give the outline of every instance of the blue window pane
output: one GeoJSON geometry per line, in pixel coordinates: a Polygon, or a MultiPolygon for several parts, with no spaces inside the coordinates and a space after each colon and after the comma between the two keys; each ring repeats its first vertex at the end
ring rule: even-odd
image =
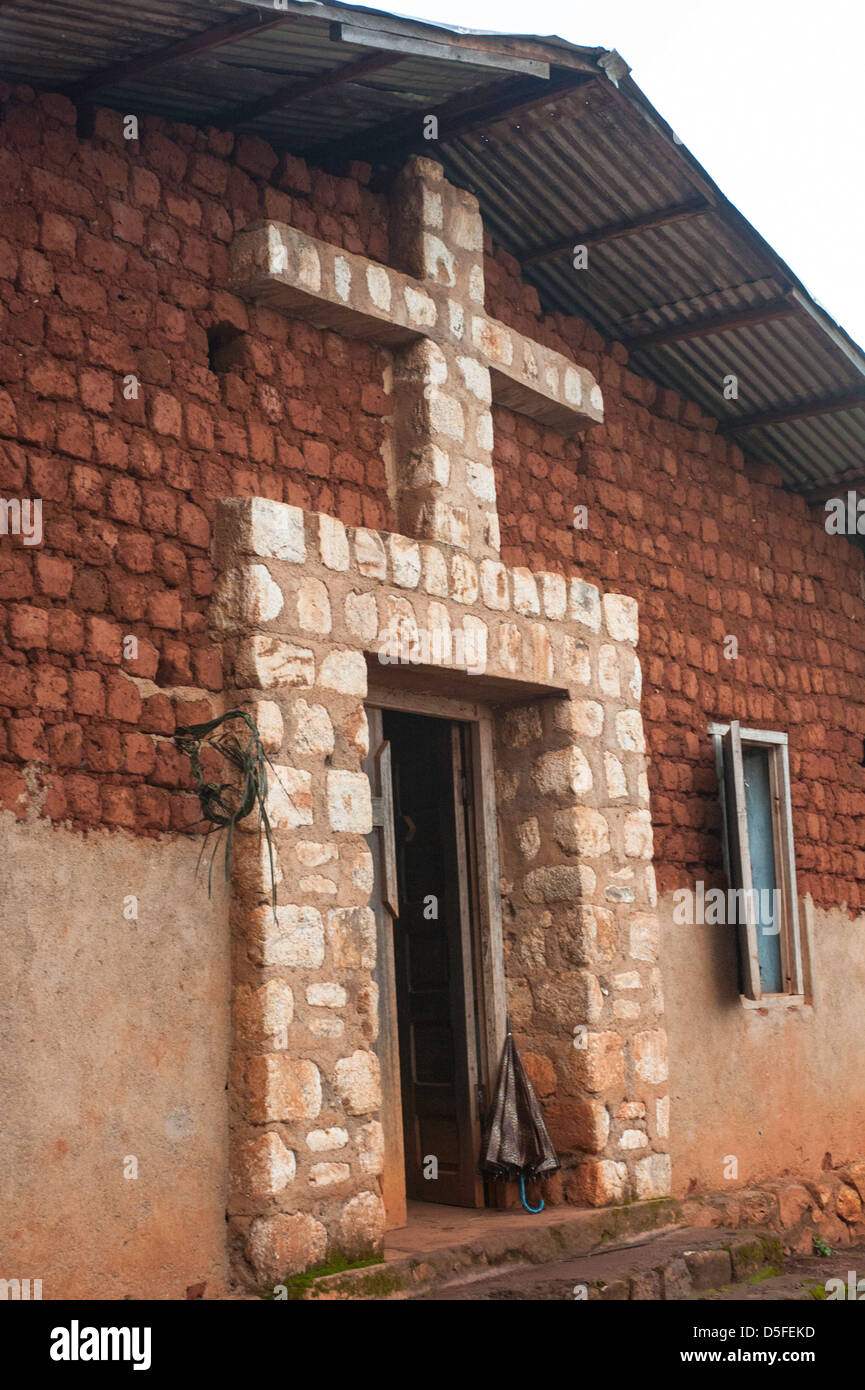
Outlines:
{"type": "Polygon", "coordinates": [[[742,751],[752,879],[755,894],[761,986],[763,993],[780,993],[784,990],[780,941],[781,916],[776,877],[768,748],[744,744],[742,751]]]}

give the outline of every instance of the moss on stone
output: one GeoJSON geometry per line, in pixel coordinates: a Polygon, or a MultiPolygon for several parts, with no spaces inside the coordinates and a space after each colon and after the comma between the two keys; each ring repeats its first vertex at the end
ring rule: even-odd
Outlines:
{"type": "Polygon", "coordinates": [[[374,1298],[384,1298],[402,1289],[404,1284],[404,1279],[398,1275],[379,1268],[357,1281],[353,1288],[354,1296],[374,1298]]]}
{"type": "Polygon", "coordinates": [[[303,1299],[306,1293],[318,1280],[331,1275],[343,1273],[351,1270],[384,1264],[383,1256],[376,1256],[350,1261],[342,1252],[336,1252],[328,1263],[279,1280],[275,1287],[286,1288],[286,1296],[284,1300],[277,1297],[273,1289],[262,1290],[259,1295],[263,1300],[276,1301],[294,1301],[303,1299]]]}

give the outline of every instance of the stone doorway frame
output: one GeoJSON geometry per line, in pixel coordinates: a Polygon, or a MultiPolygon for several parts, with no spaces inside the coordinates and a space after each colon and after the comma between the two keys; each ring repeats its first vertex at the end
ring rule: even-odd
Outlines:
{"type": "Polygon", "coordinates": [[[656,983],[658,948],[640,695],[636,602],[575,579],[507,567],[491,556],[476,562],[454,546],[346,527],[331,517],[252,497],[219,504],[213,622],[224,638],[227,700],[251,709],[276,768],[267,799],[278,851],[278,907],[272,912],[267,854],[257,835],[240,835],[232,875],[234,1052],[231,1066],[229,1235],[235,1269],[245,1282],[264,1287],[340,1253],[352,1258],[381,1250],[384,1228],[376,992],[372,859],[365,839],[372,829],[371,789],[366,775],[368,664],[390,643],[413,669],[416,654],[433,651],[442,684],[476,691],[480,701],[506,693],[516,700],[487,730],[485,760],[495,771],[497,831],[502,849],[503,900],[519,935],[521,913],[540,921],[568,965],[565,983],[551,970],[539,981],[540,1016],[566,1083],[574,1199],[595,1205],[669,1193],[665,1032],[656,983]]]}

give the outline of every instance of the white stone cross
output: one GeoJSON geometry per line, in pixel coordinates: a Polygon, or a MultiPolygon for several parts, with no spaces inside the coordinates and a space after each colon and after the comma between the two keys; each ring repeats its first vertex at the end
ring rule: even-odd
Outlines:
{"type": "Polygon", "coordinates": [[[400,533],[457,546],[479,557],[498,554],[500,543],[493,466],[492,400],[568,435],[603,420],[603,395],[592,374],[563,356],[488,316],[484,307],[483,228],[476,198],[446,181],[440,164],[414,156],[399,176],[392,194],[391,250],[402,271],[344,251],[285,224],[270,221],[255,223],[238,234],[232,249],[233,288],[240,296],[292,313],[321,328],[394,346],[394,409],[392,486],[400,533]]]}

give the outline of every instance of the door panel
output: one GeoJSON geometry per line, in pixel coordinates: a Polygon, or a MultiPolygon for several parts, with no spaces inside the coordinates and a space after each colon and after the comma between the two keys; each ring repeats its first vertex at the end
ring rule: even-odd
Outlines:
{"type": "Polygon", "coordinates": [[[380,1063],[382,1098],[381,1120],[384,1139],[384,1164],[382,1176],[382,1194],[385,1207],[387,1229],[400,1229],[407,1222],[397,1007],[392,924],[398,908],[393,830],[391,758],[383,753],[382,715],[380,710],[369,707],[370,753],[364,765],[371,782],[374,803],[374,828],[368,840],[373,859],[376,890],[372,902],[377,924],[377,957],[373,977],[379,990],[379,1030],[375,1049],[380,1063]]]}

